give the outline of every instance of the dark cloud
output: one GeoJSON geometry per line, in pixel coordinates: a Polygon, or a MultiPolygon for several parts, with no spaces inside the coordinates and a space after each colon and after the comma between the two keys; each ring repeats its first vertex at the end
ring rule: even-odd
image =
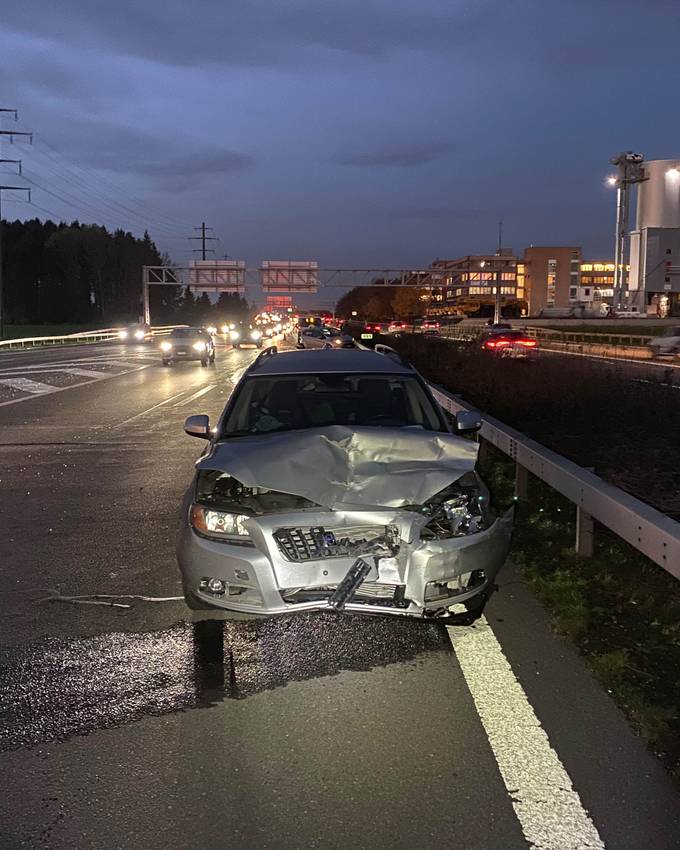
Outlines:
{"type": "MultiPolygon", "coordinates": [[[[36,144],[21,152],[30,178],[74,199],[58,208],[73,218],[81,214],[75,195],[89,201],[89,218],[107,201],[139,210],[135,198],[157,211],[156,225],[172,216],[188,231],[203,218],[222,236],[227,252],[247,258],[308,256],[343,265],[420,264],[434,257],[494,249],[498,217],[503,216],[513,246],[549,241],[584,245],[585,251],[605,257],[611,250],[613,197],[602,185],[610,157],[621,149],[640,149],[650,158],[678,155],[680,118],[674,110],[676,46],[680,9],[678,0],[647,0],[642,11],[635,0],[239,0],[203,0],[192,5],[182,0],[60,0],[9,0],[3,6],[0,36],[2,105],[19,107],[24,128],[36,132],[36,144]]],[[[59,200],[35,190],[36,203],[54,209],[59,200]]]]}
{"type": "Polygon", "coordinates": [[[442,158],[454,150],[454,146],[448,143],[434,143],[432,144],[420,144],[404,145],[397,147],[386,146],[386,149],[345,155],[338,158],[338,162],[344,165],[364,167],[380,166],[393,167],[408,167],[426,164],[442,158]]]}
{"type": "Polygon", "coordinates": [[[137,163],[136,168],[140,175],[152,178],[158,188],[166,191],[204,188],[204,181],[218,182],[220,178],[248,169],[255,164],[254,158],[242,153],[224,151],[186,156],[164,161],[150,161],[137,163]]]}
{"type": "Polygon", "coordinates": [[[498,11],[491,17],[487,13],[494,0],[420,0],[416,3],[403,0],[250,0],[244,3],[217,1],[191,5],[181,0],[164,0],[160,5],[129,0],[94,5],[90,0],[64,0],[56,4],[41,4],[37,15],[33,3],[10,3],[3,11],[3,25],[15,31],[86,46],[95,43],[116,53],[137,56],[172,65],[201,65],[210,64],[276,67],[304,67],[329,61],[328,51],[347,55],[380,57],[398,50],[447,50],[456,44],[463,45],[493,29],[501,15],[498,11]],[[325,54],[314,56],[316,50],[325,54]]]}

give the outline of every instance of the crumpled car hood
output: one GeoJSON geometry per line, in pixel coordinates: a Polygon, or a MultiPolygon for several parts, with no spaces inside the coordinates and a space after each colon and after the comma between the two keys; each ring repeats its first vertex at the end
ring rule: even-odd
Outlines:
{"type": "Polygon", "coordinates": [[[215,444],[207,456],[197,463],[198,469],[217,469],[227,473],[247,487],[261,487],[304,497],[321,506],[333,509],[376,507],[400,507],[405,505],[422,504],[474,467],[478,449],[477,443],[450,434],[400,428],[349,428],[342,425],[320,428],[235,438],[215,444]]]}

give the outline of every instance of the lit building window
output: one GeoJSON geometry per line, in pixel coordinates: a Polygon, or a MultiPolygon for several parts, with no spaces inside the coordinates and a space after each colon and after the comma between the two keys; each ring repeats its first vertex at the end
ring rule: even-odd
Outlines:
{"type": "Polygon", "coordinates": [[[582,263],[581,266],[581,271],[584,272],[588,272],[593,271],[593,267],[592,264],[588,263],[582,263]]]}

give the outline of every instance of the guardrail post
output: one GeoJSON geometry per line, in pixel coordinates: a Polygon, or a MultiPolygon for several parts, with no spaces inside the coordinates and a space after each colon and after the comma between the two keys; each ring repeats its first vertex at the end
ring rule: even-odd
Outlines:
{"type": "Polygon", "coordinates": [[[527,468],[516,462],[515,465],[515,483],[514,494],[517,499],[526,500],[528,496],[528,487],[529,473],[527,468]]]}
{"type": "Polygon", "coordinates": [[[576,533],[575,550],[577,554],[586,557],[591,557],[593,553],[594,523],[592,516],[579,506],[577,506],[576,521],[576,533]]]}

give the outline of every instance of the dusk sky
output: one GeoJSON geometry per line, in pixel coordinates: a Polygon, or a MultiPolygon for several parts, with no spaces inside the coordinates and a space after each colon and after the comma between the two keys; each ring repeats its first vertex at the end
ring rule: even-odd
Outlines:
{"type": "Polygon", "coordinates": [[[20,110],[19,128],[35,132],[34,147],[3,144],[3,157],[22,156],[36,209],[5,195],[3,212],[6,218],[57,215],[143,232],[144,227],[175,260],[189,259],[191,227],[205,220],[220,238],[216,251],[257,265],[261,259],[317,259],[322,266],[424,266],[434,258],[495,250],[498,218],[504,218],[505,244],[519,250],[530,244],[582,244],[586,256],[612,256],[615,200],[604,184],[609,158],[625,148],[643,152],[648,159],[680,156],[679,65],[680,5],[676,0],[504,0],[247,0],[240,2],[27,0],[2,4],[0,105],[20,110]]]}

